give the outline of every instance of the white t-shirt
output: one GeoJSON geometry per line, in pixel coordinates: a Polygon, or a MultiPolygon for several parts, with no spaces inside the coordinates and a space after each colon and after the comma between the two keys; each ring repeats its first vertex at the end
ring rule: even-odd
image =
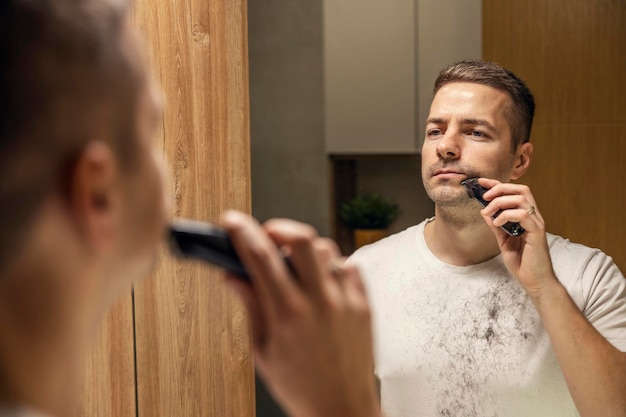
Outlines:
{"type": "MultiPolygon", "coordinates": [[[[377,375],[381,384],[382,407],[386,417],[495,417],[547,417],[578,416],[549,340],[535,308],[516,278],[508,272],[500,255],[484,263],[461,267],[440,262],[429,250],[424,239],[425,221],[402,232],[360,249],[351,258],[360,268],[366,282],[373,311],[377,375]]],[[[557,276],[588,320],[618,349],[626,352],[626,280],[610,258],[599,250],[572,243],[556,235],[548,235],[552,261],[557,276]]]]}

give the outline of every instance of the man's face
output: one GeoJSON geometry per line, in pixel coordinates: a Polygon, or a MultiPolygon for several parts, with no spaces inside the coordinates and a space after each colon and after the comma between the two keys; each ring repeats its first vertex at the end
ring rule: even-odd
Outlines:
{"type": "Polygon", "coordinates": [[[466,206],[470,201],[464,188],[460,183],[464,179],[474,177],[485,177],[505,182],[509,182],[515,164],[516,156],[512,148],[511,130],[504,113],[510,105],[510,99],[505,92],[481,84],[461,82],[446,83],[436,94],[432,103],[426,127],[426,135],[422,150],[422,178],[426,191],[437,206],[466,206]]]}
{"type": "Polygon", "coordinates": [[[125,241],[129,255],[134,254],[143,266],[137,274],[142,274],[148,271],[152,265],[158,244],[162,240],[170,210],[169,201],[166,197],[165,184],[165,166],[162,154],[157,148],[156,136],[161,117],[157,92],[151,88],[147,88],[141,101],[136,125],[138,148],[136,165],[131,173],[126,186],[126,194],[128,202],[125,219],[127,223],[126,228],[128,235],[125,241]]]}
{"type": "MultiPolygon", "coordinates": [[[[163,239],[171,210],[169,197],[165,185],[165,165],[162,153],[157,147],[157,134],[162,121],[160,93],[150,81],[143,61],[139,63],[139,69],[144,75],[144,86],[140,89],[134,129],[131,136],[137,150],[136,159],[128,173],[122,179],[122,184],[124,199],[122,219],[120,220],[121,228],[119,251],[125,283],[136,280],[150,271],[154,263],[158,246],[163,239]]],[[[137,55],[141,56],[137,43],[131,41],[132,47],[137,49],[137,55]]]]}

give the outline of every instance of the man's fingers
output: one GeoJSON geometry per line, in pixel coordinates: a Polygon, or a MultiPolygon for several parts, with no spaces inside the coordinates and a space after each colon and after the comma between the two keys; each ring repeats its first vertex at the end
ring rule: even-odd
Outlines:
{"type": "Polygon", "coordinates": [[[285,247],[300,284],[306,291],[310,292],[314,299],[319,301],[327,296],[327,285],[330,278],[327,267],[330,260],[340,255],[337,245],[328,239],[320,238],[312,227],[298,222],[286,219],[277,219],[266,222],[264,226],[268,233],[281,247],[285,247]]]}
{"type": "Polygon", "coordinates": [[[223,224],[227,231],[237,252],[247,269],[266,320],[273,321],[273,317],[280,316],[287,309],[287,305],[294,295],[295,284],[290,276],[288,269],[276,245],[254,219],[242,213],[230,210],[223,215],[223,224]]]}
{"type": "Polygon", "coordinates": [[[533,195],[528,187],[520,184],[502,183],[494,180],[480,178],[480,184],[491,189],[484,193],[484,198],[490,203],[481,212],[486,219],[491,218],[497,214],[497,218],[492,220],[493,224],[498,227],[503,225],[507,222],[514,222],[519,223],[529,232],[539,232],[545,230],[544,222],[533,195]]]}
{"type": "Polygon", "coordinates": [[[370,309],[366,289],[357,267],[351,264],[346,264],[345,262],[339,266],[339,272],[336,273],[337,279],[340,283],[347,300],[348,304],[352,306],[355,311],[369,319],[370,315],[370,309]]]}

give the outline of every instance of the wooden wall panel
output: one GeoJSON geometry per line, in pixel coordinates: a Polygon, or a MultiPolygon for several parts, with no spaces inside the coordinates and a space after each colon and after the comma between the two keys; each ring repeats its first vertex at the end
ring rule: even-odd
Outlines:
{"type": "MultiPolygon", "coordinates": [[[[163,250],[155,276],[141,283],[116,306],[103,324],[86,365],[86,381],[79,416],[185,416],[254,417],[254,376],[246,318],[242,307],[225,290],[221,282],[222,273],[206,266],[174,260],[163,250]]],[[[215,222],[222,210],[231,207],[250,212],[249,113],[246,0],[134,0],[133,22],[145,39],[149,61],[165,98],[164,119],[159,139],[163,152],[171,167],[171,186],[175,200],[175,215],[215,222]]]]}
{"type": "Polygon", "coordinates": [[[595,125],[577,126],[557,125],[559,126],[538,126],[535,131],[535,157],[530,170],[521,181],[530,185],[549,226],[549,230],[567,237],[572,241],[583,242],[589,246],[601,248],[615,258],[623,271],[626,272],[626,218],[623,214],[626,209],[626,126],[595,125]],[[610,138],[598,138],[598,131],[611,131],[610,138]]]}
{"type": "Polygon", "coordinates": [[[535,95],[537,108],[531,140],[535,145],[535,156],[529,172],[521,181],[531,186],[550,231],[590,246],[599,247],[615,258],[622,271],[626,271],[626,222],[622,213],[626,207],[626,98],[626,3],[622,0],[483,0],[483,54],[485,59],[496,61],[512,69],[525,80],[535,95]]]}
{"type": "Polygon", "coordinates": [[[483,56],[513,68],[530,84],[538,104],[536,124],[574,123],[578,124],[601,123],[626,123],[626,71],[626,2],[622,0],[484,0],[483,56]]]}
{"type": "Polygon", "coordinates": [[[111,310],[103,322],[95,337],[91,352],[85,364],[85,382],[81,401],[78,411],[78,416],[136,416],[136,399],[133,335],[133,306],[130,290],[128,295],[120,299],[111,310]]]}
{"type": "MultiPolygon", "coordinates": [[[[165,97],[165,114],[163,126],[162,146],[171,166],[176,216],[215,221],[226,207],[250,211],[250,186],[246,3],[242,0],[205,0],[157,1],[140,0],[135,3],[136,22],[151,48],[150,58],[165,97]]],[[[246,319],[243,309],[223,288],[220,271],[195,263],[182,263],[163,254],[160,266],[154,278],[141,283],[135,290],[138,403],[139,416],[185,416],[246,417],[254,415],[254,382],[246,319]]]]}

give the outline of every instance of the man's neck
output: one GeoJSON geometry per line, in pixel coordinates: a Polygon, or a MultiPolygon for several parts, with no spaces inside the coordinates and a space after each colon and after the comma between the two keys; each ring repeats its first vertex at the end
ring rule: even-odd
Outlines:
{"type": "Polygon", "coordinates": [[[433,254],[440,260],[449,264],[459,266],[466,266],[478,264],[493,258],[500,253],[496,238],[482,218],[474,216],[470,218],[459,216],[444,212],[437,208],[435,219],[425,226],[424,236],[427,245],[433,254]]]}
{"type": "Polygon", "coordinates": [[[0,405],[33,407],[54,415],[68,415],[74,411],[76,399],[80,393],[82,373],[82,358],[88,348],[89,336],[86,331],[85,316],[80,315],[81,311],[68,299],[68,295],[53,285],[46,286],[42,279],[21,273],[18,277],[4,277],[0,291],[0,370],[0,405]]]}

